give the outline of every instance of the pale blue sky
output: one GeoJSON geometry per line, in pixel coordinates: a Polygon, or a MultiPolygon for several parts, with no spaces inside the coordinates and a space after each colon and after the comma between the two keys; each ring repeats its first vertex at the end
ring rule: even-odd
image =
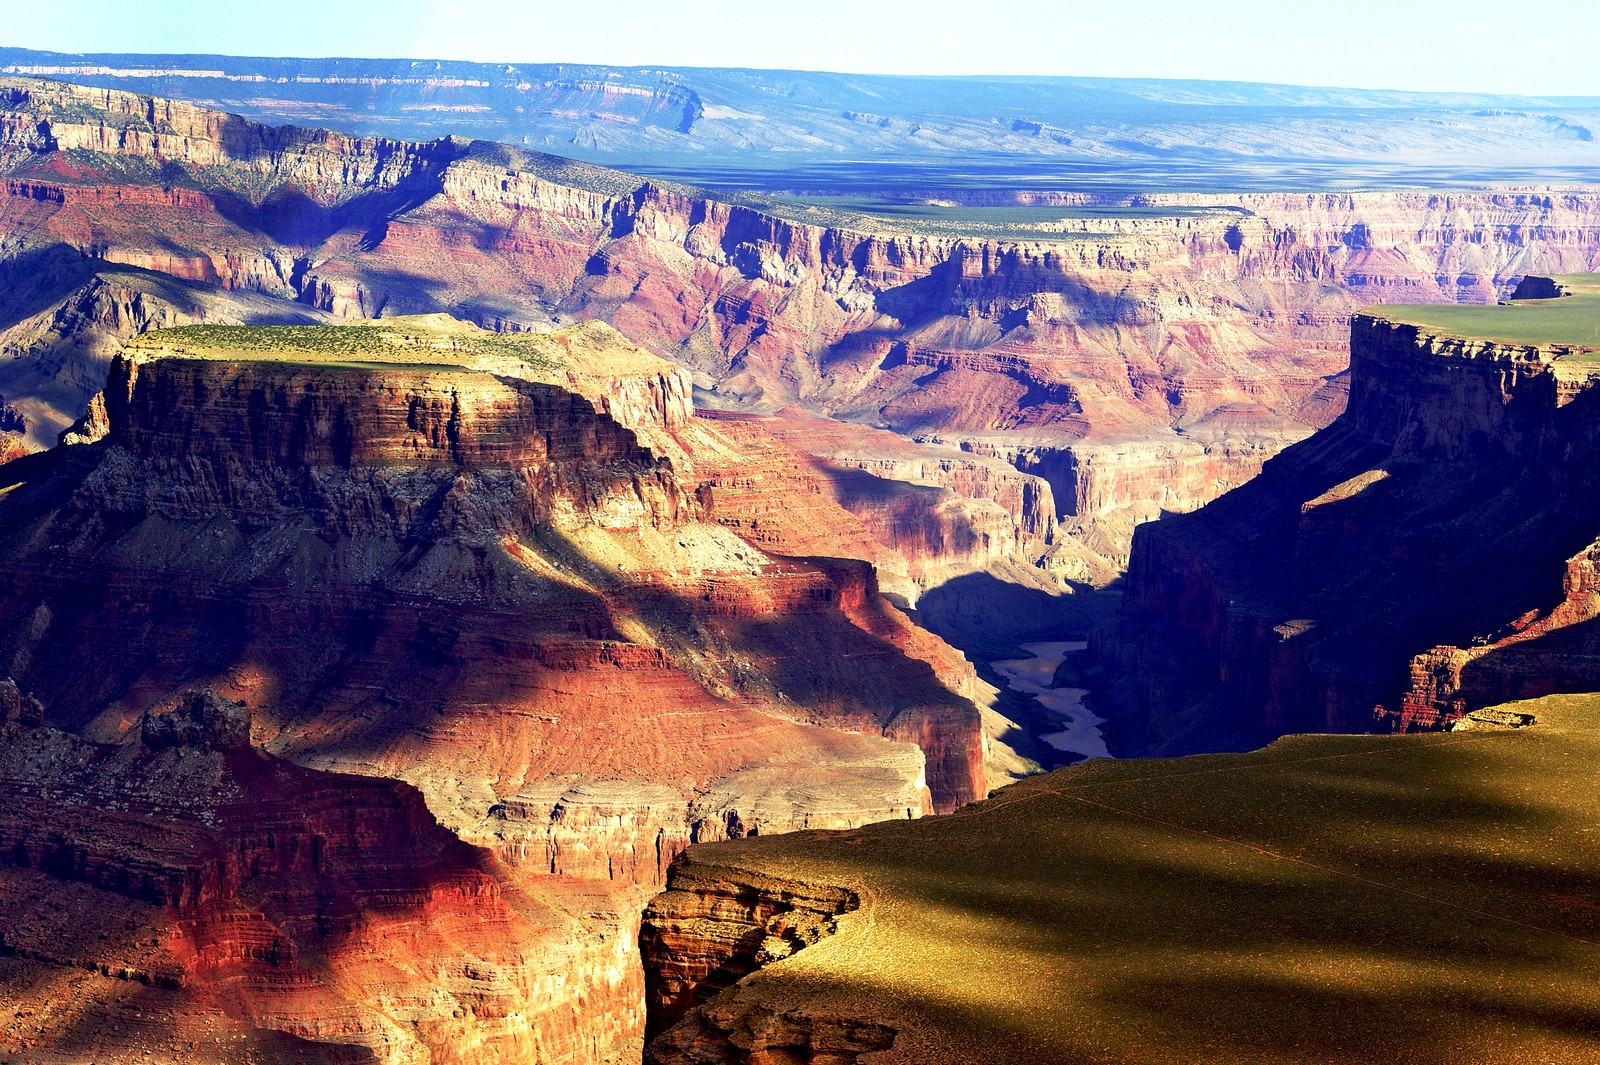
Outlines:
{"type": "Polygon", "coordinates": [[[1197,78],[1376,88],[1600,96],[1600,0],[1540,0],[1536,3],[1474,0],[1103,0],[925,0],[921,3],[863,0],[452,0],[276,0],[0,0],[0,44],[65,51],[204,52],[259,55],[446,58],[499,62],[586,62],[621,65],[738,66],[888,73],[1015,74],[1197,78]]]}

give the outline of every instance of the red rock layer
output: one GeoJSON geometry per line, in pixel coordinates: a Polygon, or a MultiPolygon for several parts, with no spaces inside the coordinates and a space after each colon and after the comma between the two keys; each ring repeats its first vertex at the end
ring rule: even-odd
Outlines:
{"type": "Polygon", "coordinates": [[[586,929],[562,909],[529,896],[487,852],[466,845],[436,822],[418,791],[400,782],[306,770],[250,748],[248,717],[208,693],[145,719],[144,737],[118,747],[92,744],[30,721],[25,708],[0,729],[0,951],[8,1010],[0,1045],[29,1061],[124,1060],[372,1062],[415,1059],[497,1061],[587,1059],[597,1032],[625,1033],[637,1023],[634,976],[605,937],[630,938],[627,921],[593,919],[586,929]],[[572,954],[564,1000],[549,997],[550,962],[572,954]],[[175,729],[150,726],[192,714],[175,729]],[[573,1006],[593,1013],[577,1023],[573,1006]]]}
{"type": "MultiPolygon", "coordinates": [[[[131,355],[117,364],[105,395],[61,449],[29,461],[0,498],[0,660],[51,703],[50,723],[102,741],[125,741],[145,711],[181,684],[204,683],[257,704],[255,742],[301,766],[407,780],[446,829],[495,857],[531,907],[609,915],[597,923],[545,916],[517,971],[542,1006],[470,1005],[428,1037],[461,1058],[587,1060],[639,1033],[628,910],[689,842],[809,827],[836,827],[951,808],[984,793],[983,745],[969,664],[882,601],[867,562],[768,553],[716,523],[716,470],[741,466],[738,444],[689,416],[687,373],[635,350],[599,325],[553,339],[570,361],[548,383],[446,366],[361,367],[131,355]]],[[[312,1008],[346,1019],[298,1037],[380,1039],[382,1060],[399,1060],[379,985],[435,1003],[436,976],[389,972],[378,943],[352,953],[344,1006],[312,1008]]],[[[116,844],[114,832],[94,858],[41,859],[28,867],[97,868],[96,891],[113,882],[158,908],[227,892],[231,874],[187,874],[116,844]]],[[[48,808],[17,807],[30,855],[48,808]]],[[[827,528],[847,528],[851,518],[820,496],[811,513],[827,528]]],[[[238,1010],[288,1016],[244,986],[238,1010]]],[[[450,951],[433,940],[415,950],[435,960],[450,951]]],[[[230,832],[242,814],[219,813],[230,832]]]]}
{"type": "MultiPolygon", "coordinates": [[[[761,428],[809,458],[822,489],[863,523],[877,541],[899,553],[905,573],[919,591],[948,579],[951,573],[981,570],[1000,558],[1039,559],[1055,539],[1057,509],[1049,482],[1019,471],[1013,464],[954,448],[913,443],[893,433],[788,410],[761,420],[761,428]]],[[[878,560],[880,571],[894,567],[878,560]]]]}
{"type": "MultiPolygon", "coordinates": [[[[57,521],[70,521],[92,578],[66,566],[13,566],[7,614],[20,620],[43,608],[68,641],[113,626],[143,588],[167,589],[150,623],[168,639],[96,652],[107,668],[85,673],[62,647],[42,648],[26,621],[11,638],[29,682],[71,713],[70,724],[110,731],[138,694],[197,669],[274,692],[283,750],[369,760],[391,743],[415,750],[520,703],[540,712],[503,721],[519,757],[501,770],[514,778],[683,764],[694,779],[711,779],[746,765],[735,745],[704,744],[703,729],[744,721],[758,749],[775,751],[796,727],[768,715],[773,702],[795,705],[782,716],[923,736],[927,714],[946,715],[959,734],[972,708],[874,630],[875,589],[860,565],[768,559],[696,522],[708,509],[699,489],[601,407],[627,408],[623,398],[592,400],[558,387],[464,372],[399,369],[371,372],[168,359],[120,364],[106,398],[111,433],[57,521]],[[610,758],[564,742],[602,689],[627,704],[701,707],[681,720],[627,721],[627,730],[668,728],[666,749],[640,735],[610,758]],[[340,647],[357,640],[356,658],[304,653],[312,632],[340,647]],[[74,591],[45,605],[43,583],[66,580],[74,591]],[[384,695],[409,672],[398,709],[384,695]]],[[[981,783],[940,763],[928,781],[945,808],[977,793],[981,783]]],[[[641,411],[666,409],[660,400],[638,400],[641,411]]]]}

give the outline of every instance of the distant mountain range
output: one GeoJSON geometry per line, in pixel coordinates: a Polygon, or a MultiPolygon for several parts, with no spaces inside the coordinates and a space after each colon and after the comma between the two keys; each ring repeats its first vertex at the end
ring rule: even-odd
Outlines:
{"type": "Polygon", "coordinates": [[[1093,176],[1098,168],[1154,168],[1203,185],[1208,175],[1239,185],[1252,175],[1314,175],[1318,166],[1360,167],[1394,185],[1497,180],[1579,180],[1600,162],[1600,99],[1397,92],[1226,82],[1090,78],[887,76],[735,69],[635,68],[554,64],[501,65],[419,60],[311,59],[141,54],[66,54],[2,48],[0,73],[36,75],[187,100],[251,117],[423,140],[452,134],[489,139],[614,165],[776,187],[788,182],[830,188],[829,165],[866,163],[898,165],[964,160],[1047,179],[1093,176]]]}

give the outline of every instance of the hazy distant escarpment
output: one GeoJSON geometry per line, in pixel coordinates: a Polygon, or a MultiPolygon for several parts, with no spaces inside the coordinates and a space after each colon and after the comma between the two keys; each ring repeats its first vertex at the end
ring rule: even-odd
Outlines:
{"type": "MultiPolygon", "coordinates": [[[[1314,164],[1402,165],[1410,178],[1455,183],[1473,176],[1457,159],[1485,159],[1511,176],[1532,167],[1593,166],[1600,158],[1593,131],[1600,119],[1600,100],[1455,93],[1409,93],[1228,82],[1104,78],[884,76],[812,72],[552,64],[487,64],[419,59],[306,59],[191,55],[65,54],[0,48],[0,73],[47,77],[182,99],[272,122],[314,123],[358,133],[426,140],[454,133],[595,160],[734,170],[791,188],[818,181],[871,182],[891,169],[835,167],[837,159],[972,160],[987,174],[1018,175],[1029,165],[1076,164],[1075,177],[1095,187],[1132,179],[1141,187],[1164,187],[1157,174],[1192,187],[1212,187],[1219,174],[1254,188],[1343,178],[1314,164]],[[821,168],[796,174],[796,159],[821,168]]],[[[935,171],[914,179],[947,191],[965,183],[935,171]]]]}
{"type": "Polygon", "coordinates": [[[1496,308],[1374,307],[1352,321],[1352,399],[1341,419],[1266,464],[1261,477],[1194,513],[1143,526],[1136,533],[1121,622],[1099,635],[1095,647],[1114,678],[1107,701],[1121,712],[1128,749],[1162,751],[1249,744],[1287,732],[1436,729],[1497,701],[1600,686],[1600,651],[1592,634],[1600,612],[1594,448],[1600,439],[1600,375],[1595,372],[1600,319],[1593,277],[1528,282],[1518,295],[1573,294],[1496,308]]]}

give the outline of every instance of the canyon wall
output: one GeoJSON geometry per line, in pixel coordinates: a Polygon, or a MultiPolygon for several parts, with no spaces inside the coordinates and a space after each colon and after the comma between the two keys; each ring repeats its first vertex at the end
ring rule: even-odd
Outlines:
{"type": "MultiPolygon", "coordinates": [[[[719,406],[769,412],[790,405],[934,445],[929,455],[864,471],[951,491],[958,500],[857,481],[840,489],[881,542],[906,558],[919,592],[963,573],[1021,565],[1059,592],[1066,582],[1101,584],[1123,566],[1132,525],[1161,511],[1187,511],[1250,477],[1265,457],[1333,420],[1343,403],[1347,314],[1372,298],[1483,301],[1504,293],[1517,275],[1600,266],[1600,202],[1589,190],[1151,195],[1107,209],[1128,217],[1067,217],[1024,239],[986,232],[933,236],[887,221],[729,204],[676,187],[501,145],[444,140],[425,145],[267,126],[118,91],[9,80],[0,143],[7,178],[0,219],[15,255],[69,254],[132,278],[185,279],[185,292],[220,292],[247,305],[201,308],[182,320],[257,321],[279,314],[367,317],[443,310],[497,329],[546,328],[553,319],[603,318],[634,340],[689,365],[719,406]],[[966,472],[937,471],[949,448],[998,459],[1049,482],[1054,514],[966,472]],[[1007,526],[989,503],[1037,509],[1007,526]]],[[[51,362],[62,346],[18,343],[0,393],[24,411],[35,448],[78,416],[93,390],[93,375],[51,362]]],[[[76,286],[42,291],[12,312],[15,321],[68,305],[76,286]]],[[[101,366],[109,346],[72,342],[72,365],[101,366]]],[[[121,335],[155,320],[110,328],[121,335]]]]}
{"type": "Polygon", "coordinates": [[[1593,545],[1599,526],[1591,455],[1600,427],[1592,354],[1583,347],[1455,337],[1375,314],[1352,321],[1351,404],[1334,424],[1268,462],[1260,477],[1198,511],[1138,528],[1121,620],[1093,641],[1110,674],[1104,704],[1118,713],[1130,749],[1159,751],[1251,744],[1288,732],[1439,728],[1480,707],[1506,700],[1592,687],[1598,664],[1589,647],[1594,613],[1593,545]]]}
{"type": "MultiPolygon", "coordinates": [[[[632,948],[639,907],[689,843],[949,811],[987,792],[986,751],[971,664],[882,599],[871,564],[830,551],[832,530],[865,532],[820,490],[804,515],[774,505],[793,485],[742,440],[693,415],[689,374],[595,323],[511,343],[461,324],[429,319],[374,326],[288,330],[171,329],[133,341],[113,365],[106,389],[60,447],[7,464],[1,490],[0,660],[49,709],[35,715],[93,762],[183,746],[184,730],[150,725],[176,690],[204,686],[254,709],[227,742],[290,773],[367,778],[412,797],[435,834],[490,872],[457,904],[460,920],[508,952],[468,966],[471,1005],[440,998],[438,966],[460,947],[433,940],[416,946],[417,967],[397,971],[364,939],[336,967],[340,1004],[315,996],[279,1001],[246,979],[223,1007],[252,1053],[270,1057],[283,1038],[370,1047],[369,1061],[407,1061],[419,1044],[460,1060],[597,1061],[640,1037],[640,975],[632,948]],[[395,1033],[390,997],[420,996],[431,1004],[395,1033]],[[494,891],[514,893],[525,916],[512,928],[491,904],[494,891]]],[[[175,834],[170,863],[96,835],[92,861],[49,840],[90,839],[91,821],[65,823],[30,797],[65,770],[43,766],[37,784],[0,782],[15,815],[6,861],[22,879],[87,869],[89,890],[132,893],[137,926],[166,930],[191,898],[210,898],[239,880],[190,855],[213,837],[175,834]]],[[[23,988],[39,997],[74,959],[34,944],[23,988]]],[[[259,831],[231,805],[201,819],[222,835],[259,831]]],[[[239,948],[272,964],[277,983],[307,984],[281,963],[290,946],[239,948]]],[[[130,817],[162,802],[129,792],[130,817]]],[[[177,1009],[198,986],[174,976],[177,1009]]],[[[313,890],[292,868],[281,891],[313,890]]],[[[41,1045],[66,1038],[41,1020],[41,1045]]],[[[176,802],[192,783],[168,773],[176,802]]],[[[114,785],[85,770],[94,795],[114,785]]]]}
{"type": "Polygon", "coordinates": [[[531,892],[485,850],[465,844],[436,822],[418,791],[398,781],[307,770],[252,748],[250,711],[209,691],[185,693],[145,712],[130,743],[101,746],[42,725],[43,709],[6,680],[0,683],[0,836],[6,857],[0,864],[0,970],[6,978],[8,1014],[0,1046],[26,1060],[60,1061],[153,1056],[164,1060],[313,1062],[598,1060],[598,1046],[637,1038],[639,973],[630,956],[635,918],[598,908],[580,921],[557,891],[531,892]]]}

